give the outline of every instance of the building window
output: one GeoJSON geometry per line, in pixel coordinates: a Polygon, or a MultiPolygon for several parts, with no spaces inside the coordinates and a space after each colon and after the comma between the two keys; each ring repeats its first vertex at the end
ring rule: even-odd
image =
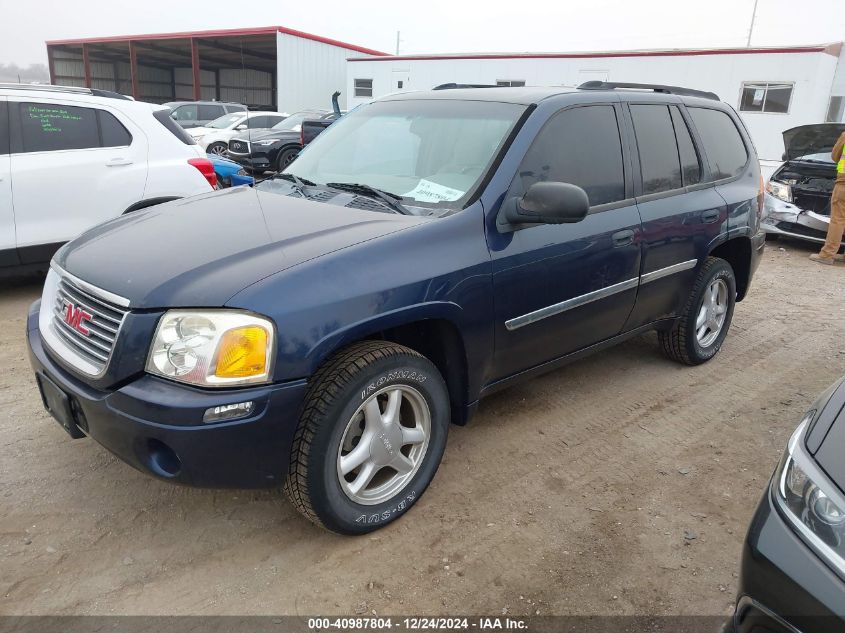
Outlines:
{"type": "Polygon", "coordinates": [[[525,80],[497,80],[496,83],[497,86],[508,87],[521,87],[525,86],[525,80]]]}
{"type": "Polygon", "coordinates": [[[794,84],[790,83],[771,83],[743,82],[739,111],[748,112],[779,113],[788,113],[794,84]]]}
{"type": "Polygon", "coordinates": [[[373,97],[373,79],[354,79],[354,97],[373,97]]]}

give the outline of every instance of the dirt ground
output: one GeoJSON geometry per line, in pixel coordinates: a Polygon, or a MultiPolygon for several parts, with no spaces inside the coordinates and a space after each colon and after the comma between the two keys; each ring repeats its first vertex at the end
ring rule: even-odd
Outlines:
{"type": "Polygon", "coordinates": [[[726,614],[734,599],[741,545],[748,522],[787,439],[813,398],[845,371],[845,266],[822,267],[807,260],[811,247],[791,242],[772,242],[747,299],[737,307],[731,332],[718,358],[702,367],[685,368],[663,359],[651,334],[489,398],[468,428],[452,427],[445,459],[430,489],[407,516],[376,534],[352,539],[322,532],[300,517],[277,492],[195,490],[158,482],[126,466],[90,440],[73,440],[43,411],[25,355],[24,312],[41,291],[38,278],[0,282],[0,578],[0,614],[501,614],[684,614],[726,614]]]}

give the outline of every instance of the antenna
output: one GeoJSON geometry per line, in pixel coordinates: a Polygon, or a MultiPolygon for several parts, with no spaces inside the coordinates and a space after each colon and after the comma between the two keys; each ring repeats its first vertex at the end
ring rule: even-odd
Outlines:
{"type": "Polygon", "coordinates": [[[748,48],[750,48],[751,40],[754,26],[755,22],[758,0],[754,0],[753,10],[751,20],[746,46],[748,48]]]}

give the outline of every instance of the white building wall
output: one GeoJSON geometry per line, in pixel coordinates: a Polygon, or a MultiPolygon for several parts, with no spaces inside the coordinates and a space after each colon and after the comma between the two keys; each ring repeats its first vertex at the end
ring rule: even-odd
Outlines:
{"type": "Polygon", "coordinates": [[[346,59],[352,56],[367,57],[356,51],[280,32],[277,36],[277,90],[278,110],[292,113],[299,110],[315,108],[331,109],[331,94],[336,91],[343,92],[346,79],[346,59]]]}
{"type": "Polygon", "coordinates": [[[382,60],[348,61],[346,82],[347,107],[351,108],[370,99],[354,97],[354,82],[356,78],[373,79],[373,97],[411,90],[426,90],[445,82],[493,84],[500,80],[523,80],[528,85],[542,86],[557,85],[576,86],[585,81],[599,79],[611,81],[676,85],[714,92],[738,110],[742,83],[747,81],[784,82],[795,83],[788,114],[758,113],[740,113],[753,139],[767,176],[779,162],[783,152],[782,131],[800,125],[823,122],[826,115],[838,58],[826,52],[776,53],[621,57],[462,59],[382,60]],[[399,79],[403,82],[403,89],[397,89],[399,79]]]}

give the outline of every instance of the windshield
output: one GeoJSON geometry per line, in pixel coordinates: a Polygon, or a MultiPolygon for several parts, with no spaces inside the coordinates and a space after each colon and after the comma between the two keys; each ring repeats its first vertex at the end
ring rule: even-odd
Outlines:
{"type": "Polygon", "coordinates": [[[496,102],[445,100],[405,100],[376,102],[359,108],[341,118],[313,141],[285,171],[317,184],[336,183],[352,183],[368,185],[401,197],[409,202],[455,208],[478,185],[526,106],[496,102]]]}
{"type": "Polygon", "coordinates": [[[296,132],[300,131],[302,121],[308,119],[317,119],[323,116],[322,113],[316,112],[299,112],[291,115],[275,125],[270,129],[277,130],[288,130],[296,132]]]}
{"type": "Polygon", "coordinates": [[[212,121],[206,125],[206,127],[216,129],[226,129],[234,126],[246,117],[246,113],[233,113],[224,115],[212,121]]]}

